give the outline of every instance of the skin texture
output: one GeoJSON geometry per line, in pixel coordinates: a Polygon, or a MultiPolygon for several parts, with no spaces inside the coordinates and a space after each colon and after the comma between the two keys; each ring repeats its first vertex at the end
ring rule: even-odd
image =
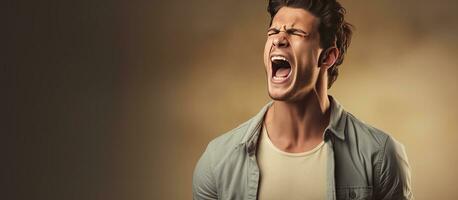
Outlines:
{"type": "Polygon", "coordinates": [[[271,27],[268,30],[264,54],[264,60],[267,79],[269,96],[275,101],[265,116],[265,121],[269,137],[275,146],[284,151],[294,153],[310,150],[323,141],[323,132],[329,122],[329,110],[330,104],[327,94],[327,71],[334,63],[339,54],[338,49],[333,46],[325,50],[320,46],[320,36],[318,30],[320,22],[319,19],[309,12],[301,8],[281,7],[273,19],[271,27]],[[288,79],[281,83],[273,81],[271,55],[281,55],[287,58],[291,65],[291,73],[288,79]],[[325,54],[323,60],[319,60],[321,54],[325,54]]]}

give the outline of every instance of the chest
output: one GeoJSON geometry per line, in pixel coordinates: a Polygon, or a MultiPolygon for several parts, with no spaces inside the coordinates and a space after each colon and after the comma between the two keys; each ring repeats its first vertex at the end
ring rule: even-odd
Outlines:
{"type": "MultiPolygon", "coordinates": [[[[353,155],[352,149],[338,148],[330,146],[326,154],[327,156],[326,162],[320,167],[325,169],[318,173],[320,178],[311,178],[310,174],[310,170],[305,169],[301,176],[310,178],[308,180],[316,180],[316,183],[324,182],[325,187],[320,187],[325,193],[326,199],[348,200],[357,199],[372,199],[373,189],[373,182],[372,161],[369,156],[361,155],[363,156],[353,155]]],[[[279,172],[272,169],[273,171],[263,173],[262,161],[258,161],[262,158],[257,155],[249,155],[244,151],[240,150],[239,154],[233,154],[228,158],[229,162],[220,163],[217,167],[216,174],[219,199],[262,199],[262,190],[265,188],[263,180],[269,180],[281,179],[283,187],[286,191],[293,192],[301,189],[306,190],[301,187],[299,182],[287,182],[288,178],[291,178],[292,174],[282,176],[279,172]]],[[[293,167],[289,170],[298,170],[293,167]]]]}

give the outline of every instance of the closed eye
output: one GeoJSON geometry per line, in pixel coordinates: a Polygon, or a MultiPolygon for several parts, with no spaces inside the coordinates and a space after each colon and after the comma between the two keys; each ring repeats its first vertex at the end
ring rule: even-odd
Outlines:
{"type": "Polygon", "coordinates": [[[267,32],[267,35],[270,36],[276,34],[277,34],[281,31],[279,29],[273,28],[269,28],[267,32]]]}
{"type": "Polygon", "coordinates": [[[303,37],[307,37],[309,34],[306,32],[299,29],[289,28],[291,29],[286,30],[286,32],[290,35],[295,35],[303,37]]]}

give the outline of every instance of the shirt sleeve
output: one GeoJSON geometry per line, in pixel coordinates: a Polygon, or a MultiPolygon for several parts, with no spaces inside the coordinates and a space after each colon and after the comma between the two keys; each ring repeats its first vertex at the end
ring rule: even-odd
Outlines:
{"type": "Polygon", "coordinates": [[[384,148],[381,153],[381,157],[379,157],[379,161],[376,166],[376,171],[375,178],[376,182],[375,189],[376,199],[385,200],[410,200],[414,199],[411,189],[411,178],[410,167],[405,150],[404,146],[393,138],[392,137],[388,137],[384,148]]]}
{"type": "Polygon", "coordinates": [[[210,145],[208,145],[205,151],[197,163],[194,171],[193,178],[193,183],[192,187],[193,193],[193,200],[217,200],[217,195],[216,184],[213,170],[212,169],[211,154],[210,145]]]}

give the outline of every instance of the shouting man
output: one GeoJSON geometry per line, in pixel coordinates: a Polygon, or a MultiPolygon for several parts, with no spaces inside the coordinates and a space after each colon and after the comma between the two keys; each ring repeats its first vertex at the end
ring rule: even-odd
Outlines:
{"type": "Polygon", "coordinates": [[[327,92],[338,76],[338,68],[342,63],[352,35],[352,27],[344,18],[345,10],[337,0],[269,0],[268,11],[271,17],[265,46],[264,59],[269,95],[273,101],[267,104],[256,116],[234,129],[210,142],[196,166],[193,178],[193,199],[254,199],[266,200],[363,199],[392,200],[413,198],[410,188],[410,171],[404,147],[391,136],[359,120],[347,111],[331,96],[327,92]]]}

